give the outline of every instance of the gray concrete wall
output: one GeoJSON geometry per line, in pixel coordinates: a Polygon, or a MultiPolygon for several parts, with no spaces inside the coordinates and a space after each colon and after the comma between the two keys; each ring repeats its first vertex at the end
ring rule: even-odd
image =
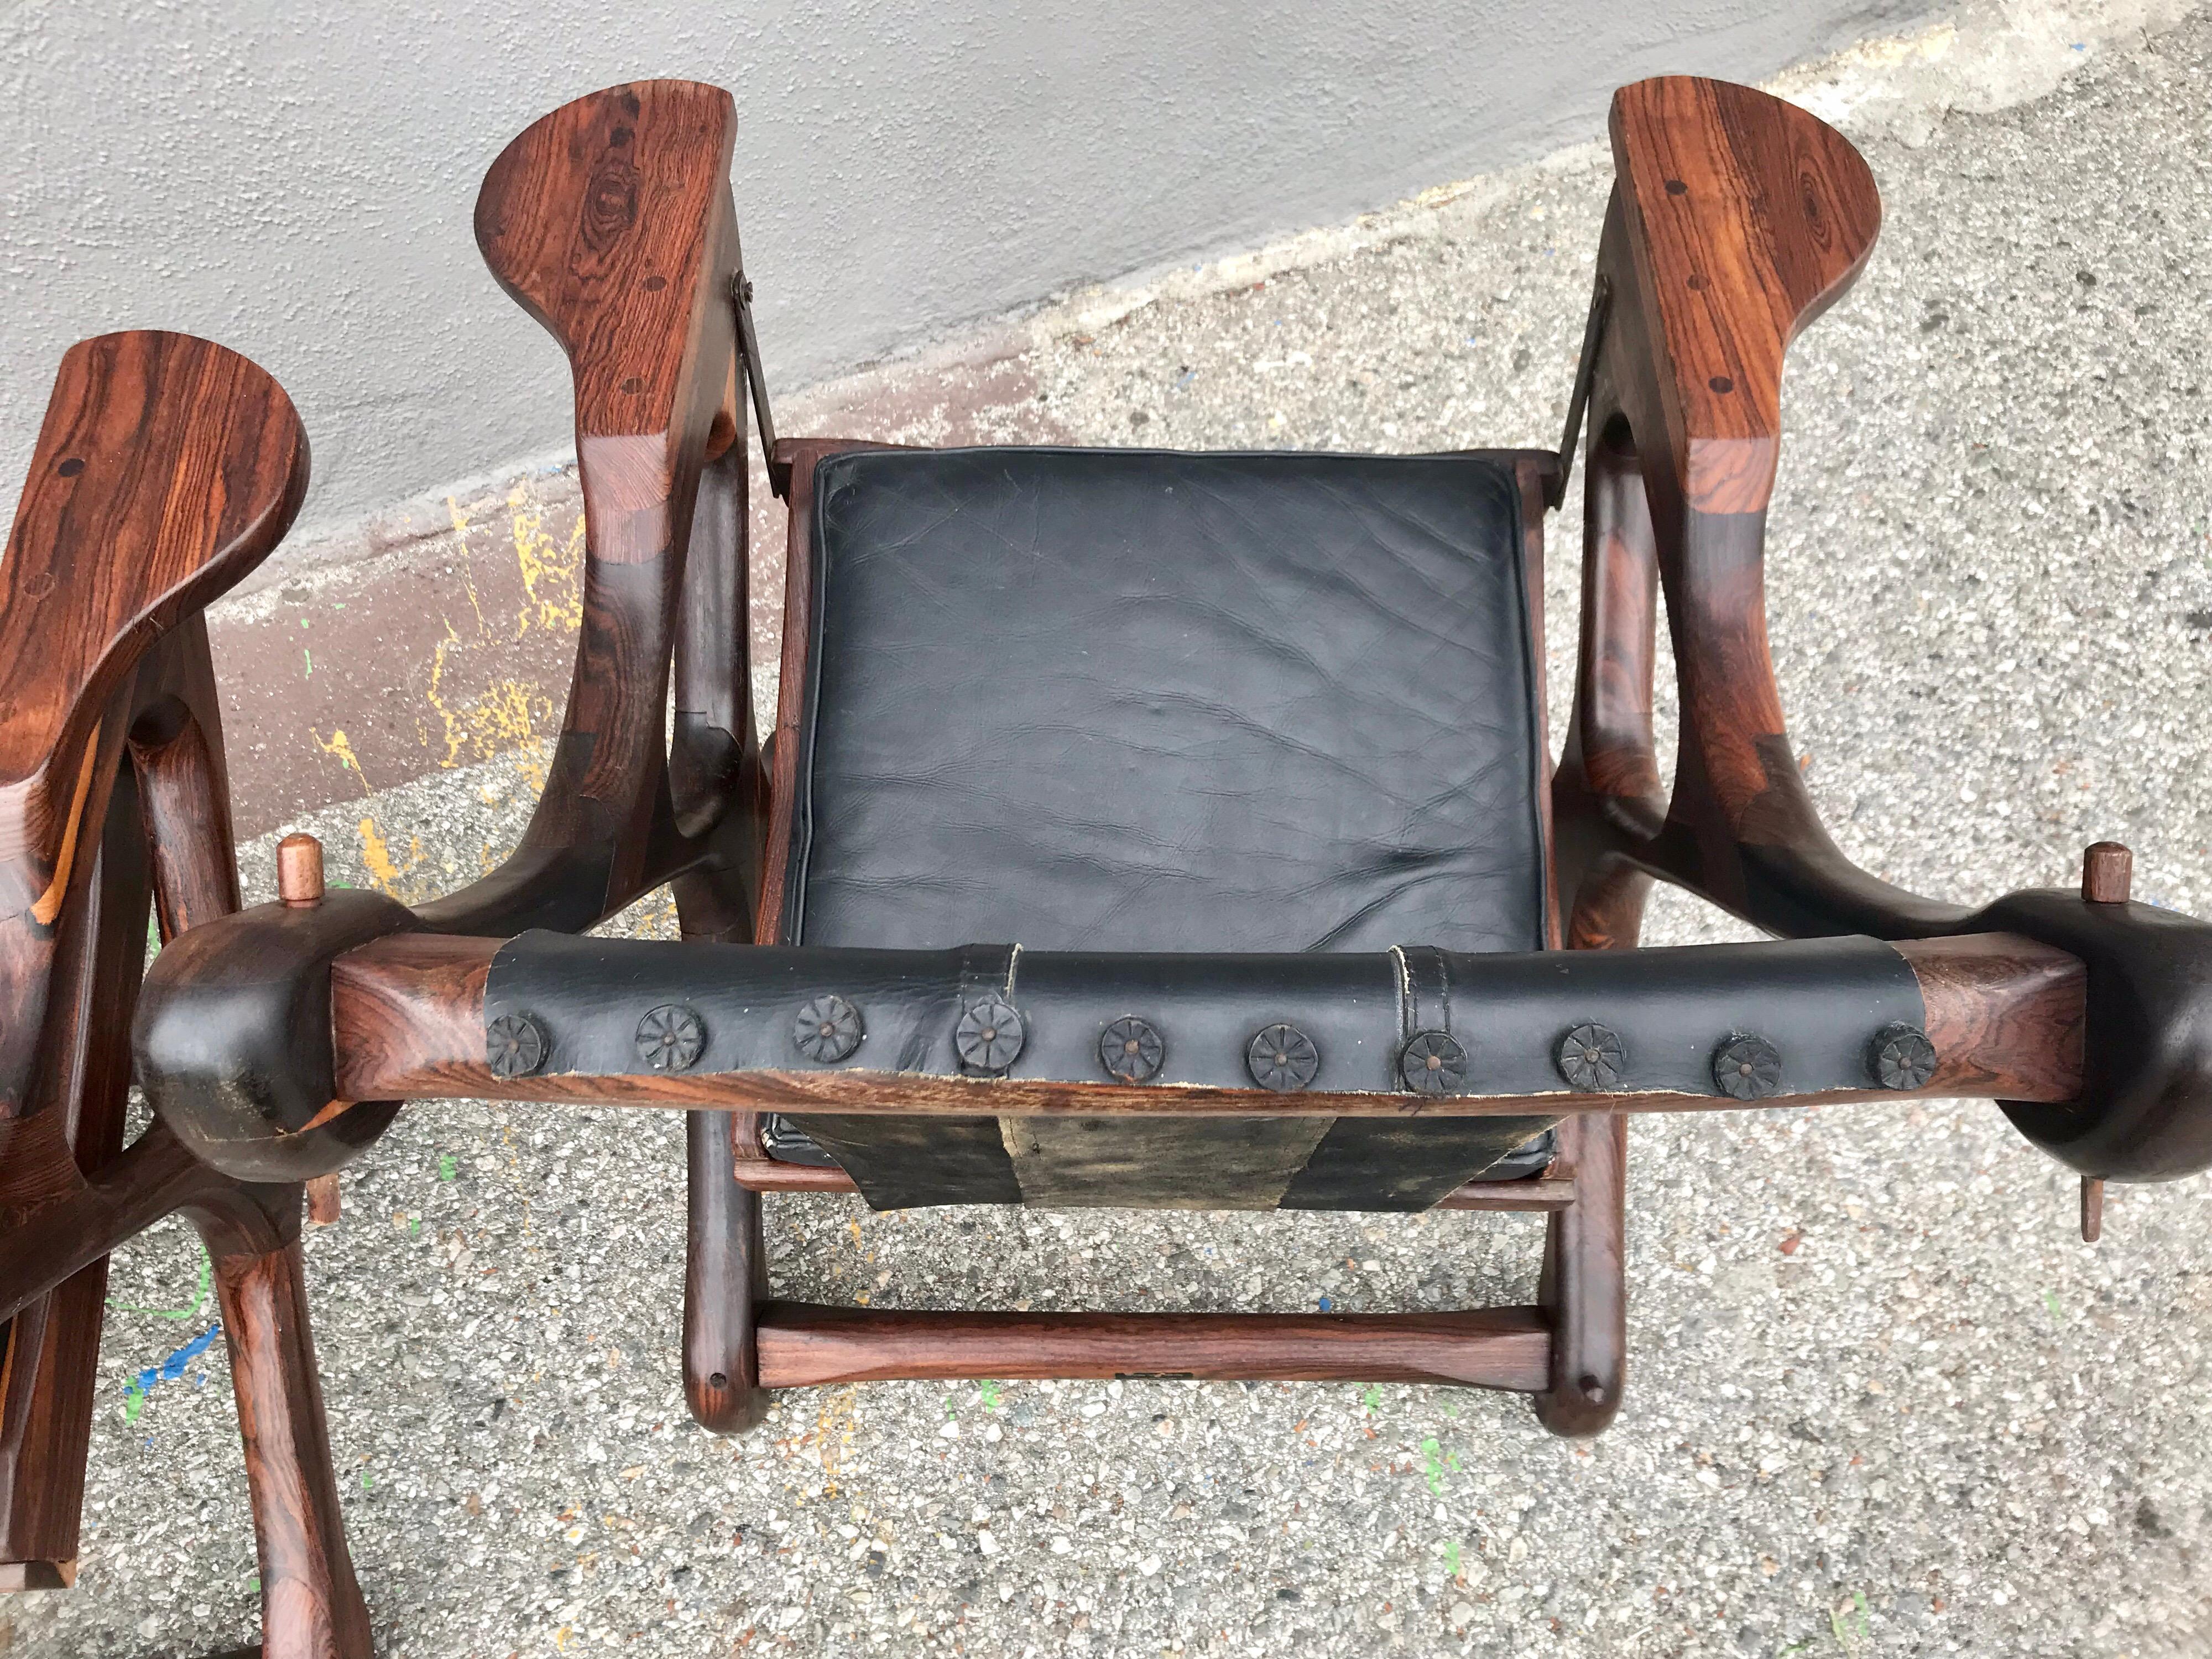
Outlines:
{"type": "Polygon", "coordinates": [[[723,8],[708,0],[326,0],[324,4],[27,0],[0,15],[1,145],[11,162],[0,254],[8,319],[0,367],[0,501],[11,505],[59,353],[75,338],[121,326],[161,326],[206,335],[249,354],[288,386],[313,435],[316,482],[303,522],[323,526],[567,443],[566,384],[555,349],[483,274],[469,230],[477,179],[503,143],[535,115],[576,94],[634,76],[695,76],[730,87],[739,102],[737,197],[772,375],[789,387],[1066,287],[1333,218],[1599,133],[1604,98],[1616,82],[1667,70],[1750,78],[1931,8],[1927,0],[1364,0],[1364,3],[865,0],[723,8]]]}

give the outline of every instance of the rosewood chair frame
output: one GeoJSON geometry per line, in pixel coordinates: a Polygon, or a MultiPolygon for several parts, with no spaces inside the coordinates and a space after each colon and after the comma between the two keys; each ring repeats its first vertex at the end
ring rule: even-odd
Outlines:
{"type": "MultiPolygon", "coordinates": [[[[674,1107],[689,1112],[684,1386],[694,1414],[723,1431],[755,1420],[767,1389],[842,1378],[1119,1375],[1438,1380],[1525,1391],[1554,1432],[1594,1434],[1620,1409],[1625,1374],[1625,1124],[1628,1112],[1960,1096],[2000,1098],[2029,1137],[2090,1177],[2168,1178],[2212,1162],[2212,1061],[2203,1053],[2212,929],[2126,902],[2124,850],[2093,848],[2084,893],[2021,893],[1976,914],[1907,895],[1850,866],[1822,830],[1793,763],[1766,650],[1760,562],[1786,345],[1859,271],[1879,220],[1872,179],[1850,146],[1809,115],[1745,88],[1674,78],[1624,88],[1611,115],[1617,174],[1565,445],[1517,458],[1534,567],[1587,416],[1582,651],[1564,753],[1549,793],[1553,946],[1628,952],[1652,878],[1673,881],[1797,945],[1747,946],[1742,981],[1783,950],[1817,978],[1872,951],[1908,974],[1934,1060],[1919,1079],[1742,1100],[1695,1091],[1468,1091],[1435,1099],[760,1065],[714,1072],[538,1072],[495,1064],[486,1026],[502,949],[528,928],[576,934],[664,883],[673,884],[685,947],[605,942],[615,961],[685,948],[708,997],[770,959],[806,985],[836,953],[776,946],[795,787],[815,468],[850,443],[773,435],[728,183],[735,112],[726,93],[675,81],[620,86],[556,110],[509,145],[486,178],[476,230],[495,276],[561,341],[573,370],[587,548],[577,670],[546,788],[517,852],[484,880],[412,910],[373,893],[322,891],[313,859],[292,858],[279,903],[240,911],[215,688],[198,610],[270,551],[305,488],[305,437],[275,383],[219,347],[149,332],[88,341],[65,358],[0,580],[0,1307],[11,1319],[0,1400],[0,1551],[16,1584],[65,1583],[74,1560],[105,1255],[163,1213],[183,1211],[210,1241],[246,1443],[270,1659],[355,1659],[370,1650],[329,1464],[299,1262],[301,1190],[370,1146],[404,1102],[472,1097],[674,1107]],[[1036,1315],[829,1309],[771,1299],[762,1240],[762,1194],[851,1190],[843,1172],[778,1161],[762,1142],[762,1114],[808,1109],[905,1115],[1556,1115],[1558,1160],[1541,1179],[1470,1183],[1443,1206],[1543,1212],[1547,1236],[1534,1306],[1419,1315],[1036,1315]],[[791,509],[782,707],[765,747],[750,714],[745,532],[750,392],[769,481],[791,509]],[[1652,738],[1653,639],[1664,592],[1684,722],[1672,791],[1662,788],[1652,738]],[[125,1016],[137,1001],[136,1067],[159,1121],[124,1148],[125,1016]],[[139,944],[150,891],[165,945],[142,992],[139,944]]],[[[1661,984],[1682,956],[1644,951],[1620,967],[1661,984]]]]}

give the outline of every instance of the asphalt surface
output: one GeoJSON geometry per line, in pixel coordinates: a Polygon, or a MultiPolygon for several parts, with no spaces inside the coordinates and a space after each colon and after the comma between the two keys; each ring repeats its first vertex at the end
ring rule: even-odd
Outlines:
{"type": "MultiPolygon", "coordinates": [[[[999,1383],[792,1391],[750,1438],[721,1441],[690,1425],[679,1394],[682,1126],[669,1115],[454,1104],[410,1110],[345,1185],[345,1218],[307,1244],[318,1342],[350,1540],[385,1654],[434,1659],[574,1653],[1359,1654],[2186,1655],[2212,1649],[2211,1182],[2114,1190],[2100,1247],[2075,1239],[2073,1182],[1980,1103],[1642,1119],[1632,1130],[1630,1399],[1617,1427],[1588,1445],[1550,1439],[1517,1398],[1403,1386],[999,1383]]],[[[2212,915],[2212,464],[2203,430],[2212,313],[2212,22],[2198,18],[2143,45],[2099,53],[2048,97],[1867,144],[1887,211],[1866,277],[1792,352],[1768,570],[1774,653],[1806,776],[1848,852],[1907,886],[1967,900],[2073,879],[2084,843],[2115,836],[2136,848],[2138,897],[2212,915]]],[[[1553,440],[1578,341],[1607,170],[1589,154],[1440,205],[1379,245],[1037,346],[1026,370],[1054,425],[1092,442],[1407,449],[1553,440]]],[[[856,1200],[790,1198],[768,1211],[775,1283],[790,1295],[898,1306],[1438,1309],[1529,1298],[1541,1229],[1534,1218],[959,1211],[870,1215],[856,1200]]],[[[167,1223],[116,1256],[77,1588],[0,1609],[0,1649],[128,1659],[219,1651],[256,1631],[253,1547],[222,1343],[168,1364],[210,1328],[196,1246],[167,1223]]],[[[542,760],[532,750],[308,814],[343,878],[425,891],[470,874],[520,829],[542,760]]],[[[1548,577],[1553,708],[1565,708],[1578,550],[1567,534],[1548,577]]],[[[1662,899],[1650,943],[1742,936],[1688,901],[1662,899]]],[[[666,932],[667,906],[648,901],[629,925],[666,932]]],[[[270,837],[246,856],[265,893],[270,837]]]]}

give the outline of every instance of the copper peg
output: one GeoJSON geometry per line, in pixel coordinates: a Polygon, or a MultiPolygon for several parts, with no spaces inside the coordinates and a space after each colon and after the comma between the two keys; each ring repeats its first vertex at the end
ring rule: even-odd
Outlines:
{"type": "Polygon", "coordinates": [[[2132,854],[2124,844],[2114,842],[2099,842],[2084,849],[2081,890],[2084,899],[2095,903],[2124,903],[2129,901],[2131,881],[2132,854]]]}
{"type": "Polygon", "coordinates": [[[280,898],[287,907],[303,908],[318,904],[325,895],[323,850],[319,841],[310,834],[296,833],[283,837],[277,848],[277,887],[280,898]]]}
{"type": "Polygon", "coordinates": [[[341,1218],[341,1201],[337,1175],[334,1173],[313,1177],[306,1182],[308,1221],[321,1227],[334,1224],[341,1218]]]}
{"type": "Polygon", "coordinates": [[[2106,1182],[2102,1178],[2084,1176],[2081,1183],[2080,1222],[2081,1234],[2083,1243],[2094,1244],[2099,1241],[2101,1232],[2106,1182]]]}

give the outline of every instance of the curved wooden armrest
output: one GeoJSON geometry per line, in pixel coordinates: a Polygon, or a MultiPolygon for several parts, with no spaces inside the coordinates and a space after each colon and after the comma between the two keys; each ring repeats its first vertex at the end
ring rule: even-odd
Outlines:
{"type": "Polygon", "coordinates": [[[289,400],[272,378],[239,354],[193,337],[142,330],[82,341],[63,357],[0,571],[0,917],[29,912],[41,926],[53,922],[80,830],[98,819],[90,796],[96,748],[123,735],[101,725],[114,696],[153,641],[247,574],[277,544],[295,514],[308,482],[308,441],[289,400]]]}
{"type": "Polygon", "coordinates": [[[1967,911],[1905,893],[1851,865],[1821,825],[1795,763],[1768,649],[1763,581],[1763,531],[1779,451],[1781,363],[1791,338],[1847,289],[1867,259],[1880,223],[1879,201],[1869,168],[1843,137],[1808,112],[1754,89],[1706,80],[1670,76],[1632,84],[1616,94],[1611,122],[1618,176],[1598,259],[1598,337],[1589,400],[1583,640],[1575,709],[1555,793],[1561,896],[1580,944],[1633,944],[1648,877],[1661,875],[1784,937],[1863,932],[1894,939],[1959,931],[1967,911]],[[1672,794],[1659,790],[1650,728],[1653,628],[1662,586],[1677,665],[1683,724],[1672,794]]]}
{"type": "Polygon", "coordinates": [[[308,475],[307,440],[289,400],[273,379],[240,355],[192,337],[149,331],[112,334],[80,343],[64,356],[0,571],[0,1115],[22,1109],[40,1046],[58,935],[86,883],[133,708],[128,702],[135,670],[155,642],[252,569],[281,539],[303,498],[308,475]]]}
{"type": "Polygon", "coordinates": [[[1617,91],[1609,118],[1620,207],[1637,284],[1636,301],[1661,372],[1653,378],[1672,459],[1687,505],[1706,514],[1763,511],[1771,491],[1778,452],[1781,368],[1789,342],[1854,282],[1875,244],[1881,212],[1872,173],[1850,143],[1824,122],[1784,101],[1743,85],[1673,76],[1637,82],[1617,91]]]}
{"type": "MultiPolygon", "coordinates": [[[[476,208],[476,236],[492,274],[557,340],[571,361],[586,525],[586,569],[578,661],[560,738],[538,809],[514,857],[477,884],[422,908],[428,925],[447,932],[586,927],[667,873],[679,842],[666,800],[664,720],[686,559],[706,458],[735,445],[736,336],[732,284],[740,264],[727,177],[735,135],[734,104],[726,91],[696,82],[654,80],[614,87],[562,106],[521,132],[489,168],[476,208]]],[[[721,678],[743,685],[742,659],[721,678]]]]}
{"type": "Polygon", "coordinates": [[[488,170],[476,207],[476,234],[489,269],[503,288],[549,330],[571,359],[591,556],[615,563],[647,562],[668,551],[683,451],[695,471],[728,383],[732,331],[729,170],[736,130],[734,102],[724,89],[688,81],[652,81],[615,87],[573,101],[541,118],[512,142],[488,170]]]}

